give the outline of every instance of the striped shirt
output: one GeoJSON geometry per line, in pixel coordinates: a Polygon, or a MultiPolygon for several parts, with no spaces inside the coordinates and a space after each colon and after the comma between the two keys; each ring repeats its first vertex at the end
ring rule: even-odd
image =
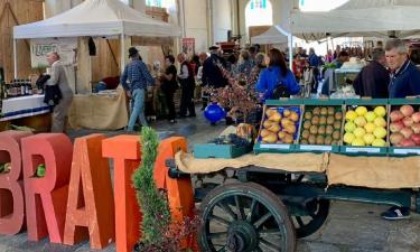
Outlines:
{"type": "Polygon", "coordinates": [[[146,89],[148,85],[152,85],[154,84],[154,80],[143,61],[137,59],[133,59],[125,68],[123,74],[121,77],[121,83],[123,86],[125,90],[129,90],[132,92],[136,89],[146,89]],[[128,85],[127,81],[128,79],[129,83],[128,85]]]}

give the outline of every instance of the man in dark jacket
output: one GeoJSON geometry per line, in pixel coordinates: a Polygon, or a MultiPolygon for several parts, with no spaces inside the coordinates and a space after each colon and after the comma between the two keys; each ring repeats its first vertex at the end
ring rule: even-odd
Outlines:
{"type": "Polygon", "coordinates": [[[390,81],[389,88],[389,94],[390,98],[404,98],[408,96],[416,96],[420,95],[420,72],[418,68],[412,63],[410,61],[408,57],[408,50],[403,41],[399,39],[392,39],[386,42],[385,49],[385,54],[388,65],[391,71],[390,81]]]}
{"type": "Polygon", "coordinates": [[[213,46],[209,48],[211,55],[204,61],[203,66],[203,74],[202,78],[203,86],[208,86],[216,88],[223,87],[226,85],[226,80],[217,64],[222,64],[223,67],[226,67],[224,59],[223,59],[219,56],[218,55],[218,48],[217,46],[213,46]]]}
{"type": "Polygon", "coordinates": [[[388,98],[388,86],[390,79],[388,70],[384,66],[386,63],[385,55],[385,51],[381,48],[375,48],[372,53],[372,62],[368,65],[363,68],[356,78],[353,84],[357,95],[375,98],[388,98]]]}
{"type": "MultiPolygon", "coordinates": [[[[385,45],[385,55],[388,66],[391,70],[389,89],[389,98],[404,98],[408,96],[420,96],[420,72],[414,64],[410,62],[408,55],[408,49],[402,40],[398,39],[389,39],[385,45]]],[[[395,220],[406,219],[410,217],[410,205],[400,207],[394,206],[381,214],[382,217],[387,220],[395,220]]]]}

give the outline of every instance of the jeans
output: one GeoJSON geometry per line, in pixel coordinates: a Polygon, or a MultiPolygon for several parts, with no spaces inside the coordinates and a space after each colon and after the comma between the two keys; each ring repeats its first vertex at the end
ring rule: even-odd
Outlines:
{"type": "Polygon", "coordinates": [[[148,126],[144,111],[145,109],[145,97],[146,91],[147,90],[138,88],[134,90],[132,94],[131,107],[131,113],[129,121],[127,130],[129,131],[133,131],[134,129],[135,124],[139,118],[141,125],[146,127],[148,126]]]}

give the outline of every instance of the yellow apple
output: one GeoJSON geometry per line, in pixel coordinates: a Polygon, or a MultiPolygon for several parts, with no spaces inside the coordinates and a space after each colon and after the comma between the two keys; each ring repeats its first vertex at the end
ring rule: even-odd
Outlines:
{"type": "Polygon", "coordinates": [[[359,127],[357,128],[353,131],[353,135],[354,134],[356,138],[362,138],[366,133],[366,131],[362,128],[359,127]]]}
{"type": "Polygon", "coordinates": [[[374,142],[375,138],[375,137],[372,133],[368,133],[364,135],[363,138],[363,139],[366,144],[366,145],[370,145],[374,142]]]}
{"type": "Polygon", "coordinates": [[[356,138],[352,143],[351,145],[354,146],[365,146],[365,144],[364,140],[360,138],[356,138]]]}
{"type": "Polygon", "coordinates": [[[386,127],[387,122],[386,121],[383,117],[377,117],[376,119],[375,117],[374,124],[378,127],[386,127]]]}
{"type": "Polygon", "coordinates": [[[368,112],[364,114],[364,116],[368,123],[369,122],[373,122],[376,117],[376,114],[372,111],[368,111],[368,112]]]}
{"type": "Polygon", "coordinates": [[[345,125],[345,131],[348,132],[352,132],[356,129],[356,125],[352,122],[347,122],[345,125]]]}
{"type": "Polygon", "coordinates": [[[357,115],[361,116],[365,115],[368,111],[366,107],[364,106],[358,106],[355,111],[357,114],[357,115]]]}
{"type": "Polygon", "coordinates": [[[367,133],[371,133],[375,130],[376,126],[374,123],[370,122],[369,122],[365,124],[364,127],[364,128],[367,133]]]}
{"type": "Polygon", "coordinates": [[[345,117],[346,121],[354,121],[354,120],[357,116],[356,112],[352,110],[350,110],[346,112],[345,117]]]}
{"type": "Polygon", "coordinates": [[[377,106],[376,108],[375,106],[374,113],[379,117],[384,117],[386,114],[386,110],[384,106],[377,106]]]}
{"type": "Polygon", "coordinates": [[[386,137],[387,133],[388,132],[384,129],[386,128],[381,127],[377,127],[377,129],[376,127],[373,133],[374,134],[376,138],[382,139],[386,137]]]}
{"type": "Polygon", "coordinates": [[[378,138],[374,140],[372,144],[373,147],[385,147],[386,145],[386,144],[385,140],[381,139],[378,139],[378,138]]]}
{"type": "Polygon", "coordinates": [[[348,144],[350,144],[354,141],[355,137],[353,133],[345,133],[343,139],[344,142],[348,144]]]}
{"type": "Polygon", "coordinates": [[[355,118],[354,123],[359,127],[365,127],[363,126],[367,123],[366,120],[363,116],[359,116],[355,118]]]}

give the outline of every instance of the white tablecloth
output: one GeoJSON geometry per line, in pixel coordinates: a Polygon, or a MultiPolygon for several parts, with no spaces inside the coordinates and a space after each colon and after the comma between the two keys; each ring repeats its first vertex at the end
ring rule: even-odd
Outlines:
{"type": "Polygon", "coordinates": [[[36,94],[36,95],[18,97],[14,98],[10,98],[3,101],[2,106],[2,116],[0,119],[0,121],[6,121],[16,119],[38,115],[50,112],[49,106],[44,103],[44,95],[40,95],[36,94]]]}

